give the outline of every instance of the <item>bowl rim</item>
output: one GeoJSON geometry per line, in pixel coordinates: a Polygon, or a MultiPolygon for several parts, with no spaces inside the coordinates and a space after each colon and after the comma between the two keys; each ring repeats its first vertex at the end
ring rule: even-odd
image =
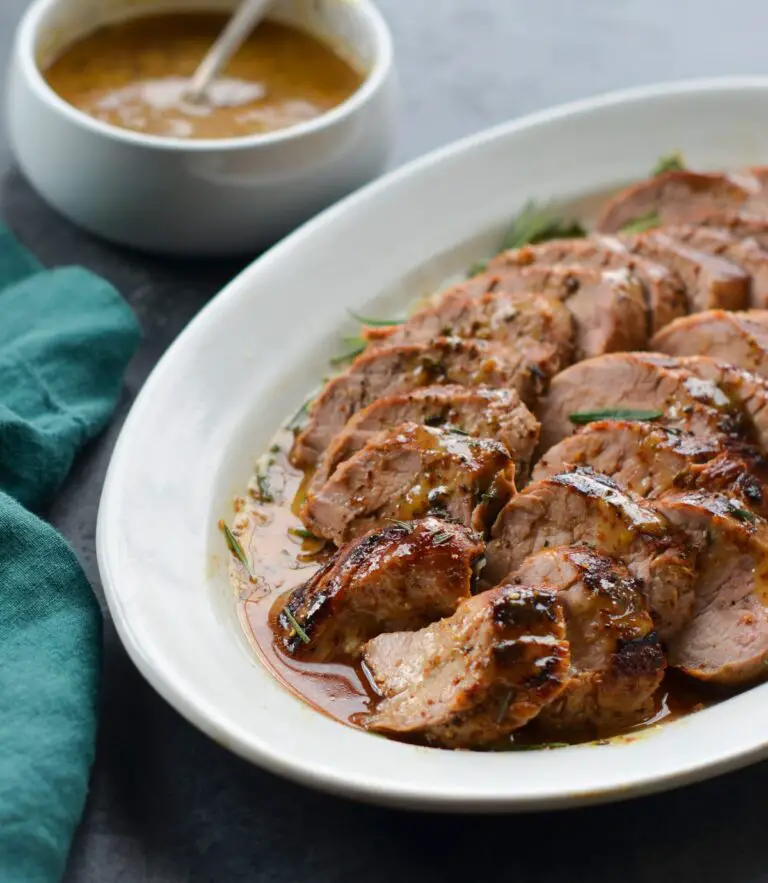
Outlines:
{"type": "MultiPolygon", "coordinates": [[[[99,569],[116,629],[130,657],[150,684],[190,722],[228,750],[268,770],[308,786],[370,802],[435,811],[529,811],[626,799],[698,780],[739,767],[765,756],[768,743],[747,733],[716,754],[716,758],[693,756],[672,770],[657,769],[652,773],[627,769],[623,783],[564,793],[560,785],[535,793],[516,794],[514,798],[494,792],[468,793],[454,790],[437,781],[426,790],[413,783],[382,782],[380,773],[350,776],[326,765],[311,767],[288,758],[279,746],[265,744],[252,732],[232,722],[175,671],[159,663],[159,658],[142,644],[141,631],[125,611],[109,555],[110,527],[125,453],[154,391],[165,379],[179,352],[203,333],[207,325],[225,315],[236,301],[245,297],[246,283],[310,240],[324,227],[351,209],[371,201],[388,188],[467,151],[547,123],[624,104],[661,103],[666,100],[699,95],[768,94],[768,76],[732,76],[705,79],[684,79],[610,92],[536,112],[478,132],[418,158],[380,178],[316,216],[244,269],[209,302],[166,351],[145,382],[121,431],[106,476],[99,509],[96,538],[99,569]]],[[[562,750],[569,759],[582,746],[562,750]]]]}
{"type": "Polygon", "coordinates": [[[35,45],[40,32],[42,16],[63,0],[33,0],[18,25],[11,65],[17,65],[37,98],[76,125],[97,135],[132,146],[174,152],[206,153],[213,150],[227,152],[276,145],[310,136],[328,129],[359,111],[381,88],[386,81],[393,66],[394,51],[391,32],[385,20],[372,0],[357,0],[354,5],[373,40],[374,62],[360,86],[344,101],[315,118],[267,133],[226,138],[187,139],[141,133],[103,122],[80,110],[60,96],[48,83],[35,58],[35,45]]]}

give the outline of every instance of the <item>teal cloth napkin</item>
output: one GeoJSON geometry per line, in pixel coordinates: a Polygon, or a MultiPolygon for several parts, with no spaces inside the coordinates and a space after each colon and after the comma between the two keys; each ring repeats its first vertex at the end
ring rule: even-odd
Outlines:
{"type": "Polygon", "coordinates": [[[133,312],[108,283],[76,266],[46,271],[0,227],[0,881],[4,883],[52,883],[62,877],[73,833],[82,813],[94,751],[101,658],[101,619],[98,605],[73,552],[62,537],[29,510],[43,507],[64,479],[79,448],[105,426],[119,397],[124,372],[141,336],[133,312]]]}

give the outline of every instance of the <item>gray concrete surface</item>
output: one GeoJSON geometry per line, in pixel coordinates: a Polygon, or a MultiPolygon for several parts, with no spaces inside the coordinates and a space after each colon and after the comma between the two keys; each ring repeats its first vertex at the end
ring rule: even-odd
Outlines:
{"type": "MultiPolygon", "coordinates": [[[[497,880],[542,883],[755,883],[768,881],[768,840],[765,836],[764,787],[768,792],[768,764],[671,793],[610,807],[535,816],[482,819],[405,814],[347,803],[283,782],[234,758],[190,727],[145,684],[127,658],[108,622],[102,722],[90,797],[65,878],[68,883],[306,883],[497,880]]],[[[380,4],[394,31],[403,89],[400,137],[394,165],[498,121],[565,100],[618,87],[680,77],[735,73],[768,73],[768,53],[763,29],[768,22],[768,6],[757,0],[517,0],[384,0],[380,4]]],[[[98,593],[100,589],[94,547],[95,519],[102,480],[119,425],[152,365],[195,313],[238,268],[237,263],[188,264],[151,259],[108,246],[78,231],[49,210],[16,173],[0,128],[0,213],[21,239],[48,264],[79,262],[113,281],[133,305],[144,328],[144,345],[130,370],[121,407],[109,431],[85,452],[49,515],[74,545],[98,593]]],[[[26,0],[0,0],[0,64],[5,64],[14,27],[26,0]]]]}

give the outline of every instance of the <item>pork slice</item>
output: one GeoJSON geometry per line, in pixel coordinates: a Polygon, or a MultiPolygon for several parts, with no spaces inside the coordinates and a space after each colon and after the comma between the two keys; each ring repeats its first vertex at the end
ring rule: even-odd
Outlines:
{"type": "Polygon", "coordinates": [[[616,732],[645,720],[655,711],[654,695],[663,677],[666,661],[640,584],[620,561],[595,553],[582,545],[541,550],[528,557],[510,579],[515,583],[550,586],[558,590],[558,598],[565,609],[566,635],[570,649],[570,671],[565,690],[538,715],[537,722],[549,730],[583,731],[596,736],[616,732]]]}
{"type": "Polygon", "coordinates": [[[702,493],[689,493],[655,502],[654,507],[687,536],[690,543],[697,551],[697,567],[696,602],[693,617],[671,640],[669,646],[669,663],[696,678],[717,683],[735,685],[752,682],[768,675],[768,612],[766,592],[768,569],[768,534],[765,522],[742,508],[741,502],[727,497],[702,493]]]}
{"type": "Polygon", "coordinates": [[[644,347],[647,342],[648,323],[644,290],[639,281],[625,268],[606,270],[575,266],[551,266],[534,264],[527,266],[509,266],[499,275],[494,291],[523,291],[540,293],[561,300],[572,314],[575,324],[576,358],[583,358],[604,353],[644,347]]]}
{"type": "Polygon", "coordinates": [[[492,584],[508,579],[509,574],[517,570],[527,556],[544,548],[577,544],[589,546],[598,552],[623,561],[633,576],[641,580],[661,638],[665,639],[684,625],[690,617],[693,607],[694,566],[683,537],[656,511],[637,497],[623,490],[609,477],[585,468],[558,474],[531,484],[507,504],[497,518],[487,550],[487,564],[482,574],[483,581],[492,584]]]}
{"type": "Polygon", "coordinates": [[[546,397],[540,403],[536,413],[541,423],[540,447],[545,450],[574,432],[578,425],[570,415],[581,415],[584,419],[602,413],[605,419],[620,415],[621,411],[641,411],[660,414],[659,423],[698,434],[735,434],[742,428],[742,417],[728,397],[716,384],[703,382],[691,371],[681,370],[679,360],[660,356],[654,359],[650,353],[622,353],[606,355],[577,363],[554,377],[546,397]]]}
{"type": "Polygon", "coordinates": [[[653,230],[637,235],[624,235],[619,237],[629,250],[652,259],[677,272],[686,287],[688,312],[695,312],[713,308],[742,309],[749,304],[751,279],[749,273],[727,260],[696,249],[668,235],[662,230],[653,230]]]}
{"type": "Polygon", "coordinates": [[[726,362],[768,378],[768,311],[733,312],[720,310],[712,310],[691,315],[675,321],[655,335],[650,344],[652,349],[675,356],[701,355],[726,362]]]}
{"type": "Polygon", "coordinates": [[[723,173],[698,173],[686,170],[663,173],[634,184],[618,193],[605,204],[596,222],[596,231],[613,234],[646,217],[655,216],[660,225],[685,224],[698,224],[711,215],[753,210],[749,199],[760,190],[756,184],[729,176],[723,173]]]}
{"type": "Polygon", "coordinates": [[[369,729],[383,733],[419,736],[434,745],[450,748],[478,748],[499,742],[529,721],[562,691],[568,678],[569,652],[562,606],[554,590],[505,584],[461,603],[454,615],[417,632],[401,632],[377,636],[365,646],[364,663],[382,700],[363,723],[369,729]]]}
{"type": "Polygon", "coordinates": [[[478,530],[484,530],[514,492],[514,463],[505,447],[494,440],[473,438],[452,428],[429,427],[422,424],[405,423],[369,443],[336,468],[330,478],[319,490],[308,493],[301,515],[305,524],[315,535],[329,539],[340,545],[374,528],[395,520],[407,520],[424,517],[430,514],[441,515],[478,530]]]}
{"type": "Polygon", "coordinates": [[[354,415],[327,448],[321,459],[310,486],[313,492],[328,480],[336,467],[362,448],[365,444],[404,422],[423,423],[430,426],[453,426],[475,437],[493,438],[502,443],[515,461],[517,475],[525,476],[529,474],[533,451],[538,440],[539,424],[514,390],[449,385],[425,387],[380,398],[354,415]]]}
{"type": "Polygon", "coordinates": [[[721,230],[739,239],[753,239],[761,248],[768,249],[768,218],[742,212],[715,212],[702,220],[700,225],[721,230]]]}
{"type": "MultiPolygon", "coordinates": [[[[732,410],[738,412],[742,420],[741,432],[747,441],[753,442],[764,453],[768,451],[768,380],[758,375],[732,365],[703,356],[668,357],[664,362],[668,369],[691,373],[696,377],[700,385],[699,390],[705,395],[709,395],[712,388],[716,387],[724,394],[732,410]]],[[[649,361],[658,358],[650,353],[642,356],[649,361]]],[[[696,388],[688,380],[689,388],[696,388]]]]}
{"type": "Polygon", "coordinates": [[[343,547],[305,583],[279,599],[272,619],[278,644],[284,652],[301,659],[317,662],[358,659],[367,640],[383,632],[418,629],[454,612],[461,601],[469,597],[476,567],[482,560],[484,546],[479,536],[461,525],[430,517],[417,522],[394,524],[370,532],[343,547]],[[296,622],[303,631],[306,641],[296,632],[296,622]]]}
{"type": "Polygon", "coordinates": [[[593,236],[586,238],[554,240],[505,252],[492,259],[488,265],[489,272],[501,275],[510,267],[559,264],[565,266],[577,265],[605,270],[626,269],[640,282],[644,289],[650,334],[687,312],[687,299],[685,286],[678,274],[656,262],[629,251],[619,238],[610,236],[593,236]]]}
{"type": "Polygon", "coordinates": [[[395,327],[381,343],[392,344],[427,342],[443,335],[454,337],[495,341],[520,350],[534,350],[544,372],[550,376],[572,362],[574,328],[571,314],[560,301],[538,294],[490,291],[478,296],[448,294],[418,311],[403,324],[395,327]]]}
{"type": "Polygon", "coordinates": [[[307,425],[297,437],[291,452],[291,461],[298,467],[314,466],[333,438],[353,415],[378,399],[395,393],[438,384],[454,384],[467,387],[482,386],[517,390],[526,403],[534,402],[543,388],[547,376],[532,352],[518,352],[497,343],[449,338],[440,338],[429,343],[405,344],[366,351],[344,372],[331,380],[310,406],[307,425]]]}
{"type": "Polygon", "coordinates": [[[533,474],[535,481],[582,466],[590,466],[597,471],[610,476],[623,488],[649,501],[686,490],[701,489],[725,493],[742,500],[744,507],[768,516],[768,504],[763,491],[764,480],[768,477],[768,465],[759,452],[725,435],[699,436],[651,423],[607,420],[595,422],[549,449],[538,462],[533,474]]]}
{"type": "Polygon", "coordinates": [[[748,304],[753,307],[768,307],[768,251],[753,238],[742,238],[724,229],[691,225],[682,225],[662,228],[664,234],[700,252],[724,259],[738,267],[750,276],[748,304]]]}

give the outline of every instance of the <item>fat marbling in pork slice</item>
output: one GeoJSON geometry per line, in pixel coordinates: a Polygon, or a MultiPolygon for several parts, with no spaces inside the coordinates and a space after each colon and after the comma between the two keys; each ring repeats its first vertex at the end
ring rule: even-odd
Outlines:
{"type": "Polygon", "coordinates": [[[614,234],[643,219],[654,216],[660,225],[683,224],[699,224],[712,215],[743,212],[765,215],[765,201],[758,181],[724,173],[699,173],[686,170],[674,170],[657,175],[632,185],[618,193],[605,204],[596,222],[596,231],[614,234]]]}
{"type": "Polygon", "coordinates": [[[565,611],[566,635],[570,648],[570,675],[564,691],[540,713],[536,722],[549,730],[579,731],[594,736],[613,733],[646,720],[655,710],[654,695],[663,677],[666,661],[640,583],[619,560],[597,554],[582,545],[541,550],[526,558],[511,578],[512,582],[528,585],[544,585],[556,588],[565,611]]]}
{"type": "Polygon", "coordinates": [[[655,335],[650,344],[652,350],[675,356],[701,355],[725,362],[768,378],[768,310],[738,312],[712,310],[695,314],[676,320],[655,335]]]}
{"type": "Polygon", "coordinates": [[[696,601],[693,617],[669,642],[669,663],[696,678],[721,684],[740,685],[764,678],[768,673],[768,531],[765,522],[743,508],[741,501],[719,495],[695,492],[665,498],[654,503],[654,507],[687,536],[690,543],[697,551],[697,568],[696,601]]]}
{"type": "Polygon", "coordinates": [[[728,261],[747,273],[750,277],[748,306],[761,308],[768,305],[768,251],[754,238],[743,238],[727,230],[713,227],[690,225],[664,227],[662,232],[667,236],[680,242],[696,250],[728,261]]]}
{"type": "Polygon", "coordinates": [[[440,338],[428,343],[394,345],[366,351],[344,372],[331,380],[310,406],[307,425],[297,437],[291,452],[291,462],[298,467],[314,466],[333,438],[353,415],[378,399],[391,394],[437,384],[453,384],[470,387],[482,386],[517,390],[525,403],[535,401],[545,385],[546,374],[538,359],[536,348],[516,351],[494,342],[440,338]]]}
{"type": "Polygon", "coordinates": [[[374,528],[395,520],[410,520],[431,514],[442,515],[478,530],[485,530],[500,509],[514,492],[514,463],[505,447],[497,441],[471,437],[450,427],[429,427],[423,424],[405,423],[367,444],[338,467],[322,487],[309,493],[301,513],[302,520],[315,535],[329,539],[340,545],[374,528]]]}
{"type": "Polygon", "coordinates": [[[515,460],[516,474],[525,477],[529,474],[533,451],[538,441],[539,423],[513,390],[447,385],[431,386],[395,394],[378,399],[351,418],[325,451],[312,478],[310,489],[316,490],[329,479],[335,468],[359,450],[369,441],[405,422],[417,422],[432,426],[453,426],[475,437],[493,438],[502,443],[515,460]]]}
{"type": "Polygon", "coordinates": [[[768,464],[761,454],[749,446],[724,435],[696,435],[649,422],[607,420],[594,422],[550,448],[537,463],[532,476],[534,481],[581,466],[590,466],[597,471],[610,476],[623,488],[647,500],[687,490],[700,489],[725,493],[742,500],[744,507],[768,516],[768,501],[764,493],[764,480],[768,475],[768,464]]]}
{"type": "Polygon", "coordinates": [[[628,250],[656,261],[677,273],[685,285],[688,311],[693,312],[714,308],[741,309],[748,306],[752,281],[749,273],[724,258],[699,250],[668,235],[664,227],[636,235],[622,235],[618,237],[628,250]]]}
{"type": "Polygon", "coordinates": [[[603,413],[606,419],[620,416],[620,411],[643,412],[659,415],[659,423],[703,435],[710,433],[737,433],[742,427],[743,419],[739,410],[716,384],[703,381],[692,372],[681,369],[678,361],[665,357],[652,358],[652,353],[636,353],[611,354],[580,362],[568,368],[553,378],[547,395],[536,410],[541,423],[540,448],[545,450],[576,431],[579,425],[570,416],[579,414],[584,419],[601,419],[597,415],[603,413]]]}
{"type": "Polygon", "coordinates": [[[498,743],[526,723],[563,691],[569,675],[569,646],[566,639],[563,608],[555,591],[543,588],[504,584],[461,603],[454,615],[417,632],[400,632],[377,636],[365,646],[364,663],[381,698],[376,710],[361,722],[369,729],[388,734],[419,736],[431,744],[449,748],[478,748],[498,743]]]}
{"type": "Polygon", "coordinates": [[[687,311],[687,297],[685,285],[677,273],[654,261],[629,251],[619,238],[611,236],[591,236],[587,238],[558,239],[501,253],[489,262],[487,272],[501,274],[510,267],[537,265],[578,265],[601,269],[626,269],[641,283],[645,291],[649,335],[687,311]]]}
{"type": "Polygon", "coordinates": [[[274,618],[276,639],[283,652],[304,660],[319,662],[358,659],[366,641],[384,632],[420,628],[454,612],[461,601],[470,596],[476,566],[481,562],[484,548],[481,538],[463,526],[430,517],[414,523],[392,524],[368,533],[343,547],[305,583],[279,600],[274,618]],[[303,631],[306,641],[298,634],[294,623],[286,614],[286,608],[303,631]]]}
{"type": "Polygon", "coordinates": [[[597,552],[622,560],[634,577],[640,579],[660,636],[665,639],[683,626],[689,619],[693,609],[694,563],[683,536],[670,525],[664,517],[639,498],[623,490],[611,478],[584,467],[567,473],[560,473],[533,483],[511,500],[500,513],[493,527],[492,539],[487,548],[487,564],[482,573],[482,581],[492,585],[508,579],[510,574],[517,570],[527,556],[544,548],[576,544],[589,546],[597,552]]]}

